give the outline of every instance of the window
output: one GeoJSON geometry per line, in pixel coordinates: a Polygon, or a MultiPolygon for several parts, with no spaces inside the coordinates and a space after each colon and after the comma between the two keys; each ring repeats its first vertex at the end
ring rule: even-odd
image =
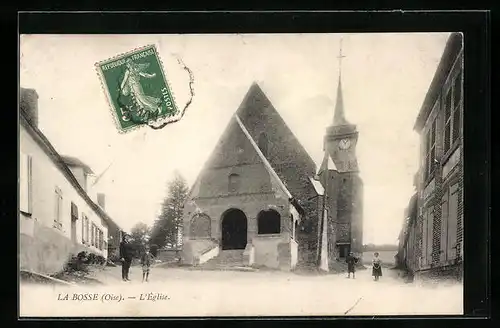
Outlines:
{"type": "Polygon", "coordinates": [[[32,212],[32,157],[28,155],[21,153],[20,156],[20,211],[31,216],[32,212]]]}
{"type": "Polygon", "coordinates": [[[462,76],[461,71],[455,79],[453,90],[454,95],[453,110],[453,119],[452,140],[452,144],[457,140],[460,133],[460,129],[461,121],[460,119],[462,103],[462,76]]]}
{"type": "Polygon", "coordinates": [[[281,231],[281,218],[279,213],[273,210],[268,210],[266,211],[262,211],[258,214],[257,218],[258,228],[258,234],[279,234],[281,231]]]}
{"type": "Polygon", "coordinates": [[[268,157],[268,140],[267,136],[264,132],[260,134],[258,142],[258,146],[261,151],[265,157],[268,157]]]}
{"type": "Polygon", "coordinates": [[[99,240],[99,249],[102,250],[104,249],[104,234],[102,230],[101,229],[99,236],[100,237],[99,240]]]}
{"type": "Polygon", "coordinates": [[[458,139],[460,132],[461,121],[460,114],[461,116],[462,98],[462,74],[460,71],[453,81],[452,85],[450,87],[447,91],[445,98],[444,107],[445,118],[444,145],[444,153],[447,153],[454,144],[458,139]]]}
{"type": "Polygon", "coordinates": [[[91,246],[95,246],[95,226],[92,222],[91,229],[91,246]]]}
{"type": "Polygon", "coordinates": [[[228,191],[231,192],[237,192],[240,186],[240,176],[237,174],[230,174],[228,180],[228,191]]]}
{"type": "Polygon", "coordinates": [[[436,154],[436,119],[434,119],[426,133],[425,138],[425,146],[426,152],[424,172],[424,180],[427,181],[431,176],[434,171],[436,154]]]}
{"type": "Polygon", "coordinates": [[[192,219],[190,223],[190,237],[193,238],[207,238],[211,236],[211,220],[209,216],[205,214],[195,214],[192,219]]]}
{"type": "Polygon", "coordinates": [[[62,229],[62,202],[63,198],[62,196],[62,192],[57,186],[55,189],[55,206],[54,223],[54,227],[58,229],[62,229]]]}

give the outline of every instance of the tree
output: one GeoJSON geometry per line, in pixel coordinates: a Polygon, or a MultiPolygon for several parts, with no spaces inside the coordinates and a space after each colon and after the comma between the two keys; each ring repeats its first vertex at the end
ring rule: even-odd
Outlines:
{"type": "Polygon", "coordinates": [[[130,233],[131,240],[131,244],[132,244],[136,254],[134,255],[139,256],[140,254],[144,249],[145,245],[149,242],[151,230],[146,223],[138,222],[131,230],[131,235],[130,233]]]}
{"type": "Polygon", "coordinates": [[[165,247],[176,248],[182,245],[182,224],[183,207],[189,191],[186,181],[178,171],[175,171],[173,179],[167,183],[168,190],[167,195],[162,204],[161,213],[155,222],[151,234],[150,245],[155,245],[159,247],[165,247]]]}

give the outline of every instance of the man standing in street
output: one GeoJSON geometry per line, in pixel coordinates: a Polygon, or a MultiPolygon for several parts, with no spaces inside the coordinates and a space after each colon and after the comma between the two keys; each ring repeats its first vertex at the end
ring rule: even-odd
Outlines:
{"type": "Polygon", "coordinates": [[[124,234],[122,242],[120,244],[120,259],[122,263],[122,280],[125,281],[130,281],[129,276],[129,270],[131,265],[133,253],[132,255],[132,249],[130,244],[128,235],[124,234]]]}

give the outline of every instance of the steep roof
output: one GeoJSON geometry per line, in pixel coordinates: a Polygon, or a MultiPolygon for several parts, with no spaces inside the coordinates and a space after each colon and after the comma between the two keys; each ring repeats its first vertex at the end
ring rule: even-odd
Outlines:
{"type": "Polygon", "coordinates": [[[247,138],[250,142],[264,164],[266,169],[274,180],[277,182],[280,187],[285,193],[289,199],[292,198],[292,195],[283,182],[272,167],[267,159],[257,145],[248,131],[243,124],[239,118],[237,114],[235,114],[235,118],[239,126],[247,138]]]}
{"type": "Polygon", "coordinates": [[[339,75],[338,85],[337,92],[336,102],[333,121],[333,125],[336,126],[346,125],[350,125],[350,123],[346,120],[345,115],[344,108],[343,95],[342,90],[341,75],[339,75]]]}
{"type": "Polygon", "coordinates": [[[94,202],[92,200],[79,183],[63,159],[43,133],[32,122],[26,115],[25,111],[20,111],[20,124],[25,127],[28,132],[43,150],[52,160],[56,166],[62,173],[77,192],[84,200],[95,212],[100,217],[106,221],[114,224],[119,227],[113,219],[98,205],[94,202]]]}
{"type": "Polygon", "coordinates": [[[434,104],[449,73],[455,62],[455,60],[462,48],[463,44],[462,45],[463,39],[461,33],[452,33],[447,42],[441,58],[422,105],[418,115],[413,129],[418,132],[422,130],[427,119],[430,114],[434,104]]]}
{"type": "Polygon", "coordinates": [[[60,157],[62,158],[66,165],[71,166],[75,166],[83,168],[86,173],[94,174],[94,173],[90,167],[78,158],[69,156],[64,156],[64,155],[60,157]]]}
{"type": "Polygon", "coordinates": [[[296,198],[302,200],[307,199],[313,194],[315,189],[309,178],[314,176],[316,172],[316,165],[309,154],[272,104],[259,85],[255,81],[249,89],[244,98],[236,113],[237,116],[253,140],[258,140],[261,132],[267,132],[269,138],[270,150],[265,157],[270,166],[292,195],[296,198]]]}

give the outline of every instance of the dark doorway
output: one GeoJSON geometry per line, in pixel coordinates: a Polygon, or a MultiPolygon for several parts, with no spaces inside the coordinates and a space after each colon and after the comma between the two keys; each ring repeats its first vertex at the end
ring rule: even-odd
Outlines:
{"type": "Polygon", "coordinates": [[[346,244],[342,244],[344,245],[338,245],[339,249],[339,254],[340,258],[346,258],[348,255],[350,251],[350,245],[346,244]]]}
{"type": "Polygon", "coordinates": [[[241,210],[235,209],[228,210],[224,215],[223,214],[221,227],[222,235],[222,250],[237,249],[245,249],[247,242],[247,219],[245,215],[241,210]]]}

